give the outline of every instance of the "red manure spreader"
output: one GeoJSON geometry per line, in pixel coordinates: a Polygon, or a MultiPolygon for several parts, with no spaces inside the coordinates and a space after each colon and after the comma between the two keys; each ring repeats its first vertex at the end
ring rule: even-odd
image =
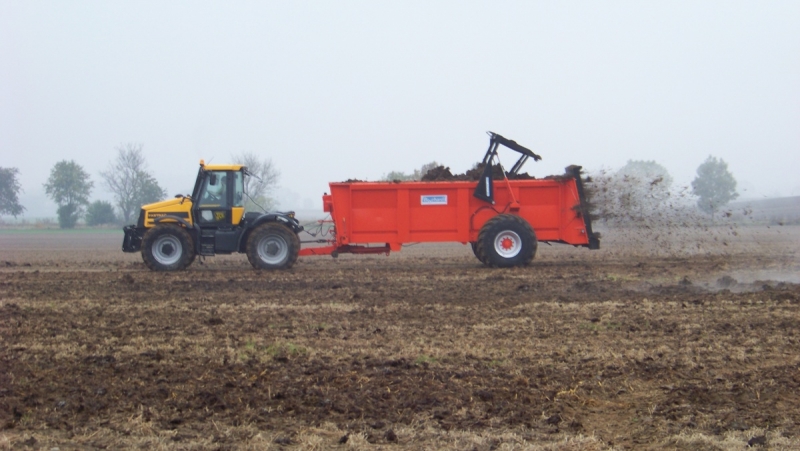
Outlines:
{"type": "Polygon", "coordinates": [[[599,249],[599,239],[592,229],[579,166],[568,166],[564,175],[535,179],[519,172],[526,160],[542,158],[516,142],[490,132],[490,145],[480,165],[478,180],[452,176],[433,181],[373,182],[350,181],[330,184],[330,193],[323,195],[323,207],[331,219],[320,222],[319,230],[327,226],[327,239],[314,240],[315,246],[303,247],[298,235],[303,229],[292,212],[243,213],[243,178],[249,175],[245,167],[236,165],[201,166],[193,196],[179,196],[175,199],[143,206],[138,224],[125,227],[124,252],[141,251],[145,263],[153,270],[173,270],[186,268],[197,255],[205,256],[238,252],[247,254],[251,264],[257,269],[281,269],[291,267],[299,256],[384,253],[400,250],[404,244],[431,242],[455,242],[470,244],[477,258],[489,267],[525,266],[533,260],[539,242],[554,242],[599,249]],[[498,149],[501,145],[521,155],[508,172],[499,165],[498,149]]]}
{"type": "Polygon", "coordinates": [[[302,248],[298,255],[336,255],[340,253],[387,253],[400,250],[403,244],[429,242],[458,242],[471,245],[476,257],[487,266],[502,267],[526,265],[534,258],[538,242],[556,242],[599,249],[599,240],[593,232],[584,196],[579,166],[569,166],[564,175],[543,179],[519,178],[519,170],[528,159],[542,159],[530,150],[491,131],[490,145],[482,162],[483,170],[478,181],[362,182],[330,183],[331,193],[323,196],[324,211],[330,213],[334,233],[327,246],[302,248]],[[509,172],[502,171],[502,180],[496,180],[497,151],[500,145],[520,153],[520,157],[509,172]],[[381,246],[365,246],[366,243],[385,243],[381,246]]]}

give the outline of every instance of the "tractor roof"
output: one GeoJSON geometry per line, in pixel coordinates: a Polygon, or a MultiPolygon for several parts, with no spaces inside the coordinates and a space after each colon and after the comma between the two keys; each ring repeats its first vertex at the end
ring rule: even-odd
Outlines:
{"type": "Polygon", "coordinates": [[[229,170],[234,171],[238,171],[245,167],[244,165],[238,164],[212,164],[206,165],[204,160],[200,160],[200,164],[205,170],[212,171],[227,171],[229,170]]]}

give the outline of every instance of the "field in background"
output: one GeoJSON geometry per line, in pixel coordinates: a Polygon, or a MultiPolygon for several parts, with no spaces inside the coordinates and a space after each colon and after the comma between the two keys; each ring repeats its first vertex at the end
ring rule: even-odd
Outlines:
{"type": "Polygon", "coordinates": [[[121,253],[122,231],[0,231],[0,449],[114,449],[522,449],[539,450],[618,449],[731,449],[764,442],[771,450],[800,448],[800,280],[800,226],[720,224],[714,227],[604,228],[601,251],[542,244],[531,267],[501,270],[481,267],[467,246],[453,244],[409,246],[390,256],[302,257],[291,271],[254,272],[243,255],[200,259],[185,273],[154,273],[145,269],[138,254],[121,253]]]}
{"type": "Polygon", "coordinates": [[[736,218],[742,218],[741,212],[746,211],[751,211],[753,220],[762,223],[774,225],[796,225],[800,224],[800,196],[793,197],[739,201],[731,204],[730,208],[738,213],[736,218]]]}

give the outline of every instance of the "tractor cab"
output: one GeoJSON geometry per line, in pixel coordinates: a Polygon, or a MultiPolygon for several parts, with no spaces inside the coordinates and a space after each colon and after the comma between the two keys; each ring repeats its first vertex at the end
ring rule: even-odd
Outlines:
{"type": "Polygon", "coordinates": [[[234,252],[238,249],[241,232],[238,227],[243,218],[244,210],[244,180],[246,168],[240,165],[206,165],[202,159],[192,196],[192,219],[199,229],[199,243],[198,254],[203,255],[213,255],[217,253],[227,253],[234,252]]]}
{"type": "Polygon", "coordinates": [[[191,198],[193,203],[192,214],[194,221],[202,228],[222,228],[231,227],[239,224],[244,214],[244,180],[246,168],[240,165],[206,165],[201,159],[200,168],[191,198]]]}

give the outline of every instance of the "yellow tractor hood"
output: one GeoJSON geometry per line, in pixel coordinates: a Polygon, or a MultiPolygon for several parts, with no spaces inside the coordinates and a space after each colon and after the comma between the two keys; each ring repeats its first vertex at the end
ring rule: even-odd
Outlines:
{"type": "Polygon", "coordinates": [[[143,216],[143,220],[141,225],[148,228],[154,226],[157,221],[176,222],[180,222],[190,227],[193,223],[191,212],[192,206],[192,201],[188,198],[179,197],[142,206],[143,216]]]}
{"type": "MultiPolygon", "coordinates": [[[[175,198],[144,205],[141,208],[146,211],[159,210],[165,207],[170,207],[176,205],[186,204],[188,201],[190,205],[191,203],[188,198],[175,198]]],[[[183,208],[180,209],[183,210],[183,208]]]]}

